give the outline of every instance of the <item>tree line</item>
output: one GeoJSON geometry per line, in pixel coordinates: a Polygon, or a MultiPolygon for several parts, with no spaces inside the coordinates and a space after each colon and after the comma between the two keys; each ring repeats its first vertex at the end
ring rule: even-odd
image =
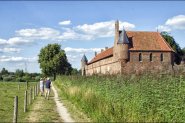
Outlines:
{"type": "Polygon", "coordinates": [[[19,82],[34,81],[39,81],[41,74],[39,73],[29,73],[22,71],[24,70],[18,69],[14,72],[9,72],[7,69],[3,68],[2,69],[0,72],[0,81],[5,81],[5,82],[9,81],[16,82],[14,81],[19,82]]]}

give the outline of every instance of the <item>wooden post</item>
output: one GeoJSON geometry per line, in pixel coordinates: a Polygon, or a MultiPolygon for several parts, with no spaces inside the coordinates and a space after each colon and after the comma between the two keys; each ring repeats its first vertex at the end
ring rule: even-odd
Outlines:
{"type": "Polygon", "coordinates": [[[18,90],[20,90],[20,85],[18,81],[18,90]]]}
{"type": "Polygon", "coordinates": [[[37,95],[37,90],[38,92],[37,88],[37,84],[35,85],[36,91],[36,97],[37,95]]]}
{"type": "Polygon", "coordinates": [[[14,110],[13,119],[13,123],[17,123],[18,109],[18,96],[15,96],[14,101],[14,110]]]}
{"type": "Polygon", "coordinates": [[[35,86],[33,86],[33,101],[35,97],[35,86]]]}
{"type": "Polygon", "coordinates": [[[28,88],[28,81],[26,81],[26,91],[28,88]]]}
{"type": "Polygon", "coordinates": [[[38,82],[37,84],[38,90],[38,96],[40,91],[40,86],[38,82]]]}
{"type": "Polygon", "coordinates": [[[24,104],[24,112],[28,111],[27,110],[27,91],[25,91],[24,104]]]}
{"type": "Polygon", "coordinates": [[[29,104],[31,104],[32,100],[32,87],[30,90],[30,97],[29,104]]]}

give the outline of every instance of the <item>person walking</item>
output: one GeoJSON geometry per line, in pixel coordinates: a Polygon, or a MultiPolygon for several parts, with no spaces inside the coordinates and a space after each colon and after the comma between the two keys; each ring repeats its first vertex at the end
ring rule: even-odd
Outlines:
{"type": "Polygon", "coordinates": [[[44,79],[42,77],[40,80],[40,95],[42,96],[44,93],[44,79]]]}
{"type": "Polygon", "coordinates": [[[45,83],[45,89],[46,87],[45,91],[46,89],[45,94],[45,99],[49,99],[50,92],[51,82],[50,78],[48,77],[45,83]]]}

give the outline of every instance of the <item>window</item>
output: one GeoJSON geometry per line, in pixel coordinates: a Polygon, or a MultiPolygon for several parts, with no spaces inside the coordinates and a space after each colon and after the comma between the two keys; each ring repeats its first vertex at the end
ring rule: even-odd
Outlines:
{"type": "Polygon", "coordinates": [[[160,58],[161,61],[163,61],[163,53],[161,53],[160,58]]]}
{"type": "Polygon", "coordinates": [[[153,60],[153,57],[151,52],[150,54],[150,62],[154,61],[153,60]]]}
{"type": "Polygon", "coordinates": [[[139,60],[141,63],[142,59],[142,55],[143,54],[139,53],[139,60]]]}

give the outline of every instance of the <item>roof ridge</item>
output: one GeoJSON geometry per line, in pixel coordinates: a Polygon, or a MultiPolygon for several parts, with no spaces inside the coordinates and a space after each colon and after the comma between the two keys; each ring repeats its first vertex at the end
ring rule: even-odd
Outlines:
{"type": "Polygon", "coordinates": [[[169,48],[174,52],[175,52],[172,48],[165,40],[158,31],[158,35],[160,36],[160,39],[161,37],[163,41],[168,47],[169,48]]]}
{"type": "Polygon", "coordinates": [[[151,31],[125,31],[128,32],[146,32],[153,33],[157,33],[159,32],[151,31]]]}

